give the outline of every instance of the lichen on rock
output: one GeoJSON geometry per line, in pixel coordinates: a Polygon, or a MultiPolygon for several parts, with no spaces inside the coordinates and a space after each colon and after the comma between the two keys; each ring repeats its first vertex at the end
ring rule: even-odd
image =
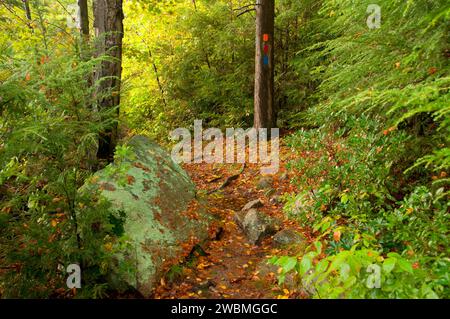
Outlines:
{"type": "Polygon", "coordinates": [[[112,203],[112,212],[121,213],[124,217],[123,227],[124,231],[123,237],[128,242],[128,248],[117,254],[118,264],[127,263],[133,265],[132,270],[125,274],[119,271],[115,275],[115,282],[125,282],[135,288],[145,296],[150,296],[155,285],[163,275],[169,264],[174,263],[182,257],[186,249],[207,239],[210,219],[200,205],[195,205],[196,213],[185,214],[195,201],[195,186],[184,170],[171,159],[170,155],[157,144],[144,136],[134,136],[126,145],[131,151],[126,157],[100,171],[95,174],[95,183],[83,186],[84,191],[91,191],[96,188],[101,191],[101,195],[112,203]]]}

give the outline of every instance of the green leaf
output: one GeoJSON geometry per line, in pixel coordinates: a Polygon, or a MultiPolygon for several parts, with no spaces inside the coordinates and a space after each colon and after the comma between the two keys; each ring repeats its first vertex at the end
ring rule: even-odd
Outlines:
{"type": "Polygon", "coordinates": [[[350,266],[346,263],[344,263],[340,265],[340,279],[342,282],[346,281],[349,276],[350,270],[350,266]]]}
{"type": "Polygon", "coordinates": [[[278,285],[282,285],[284,283],[285,279],[285,274],[282,274],[278,276],[278,285]]]}
{"type": "Polygon", "coordinates": [[[300,275],[304,275],[311,267],[311,259],[309,257],[305,256],[304,256],[301,261],[300,266],[300,275]]]}
{"type": "Polygon", "coordinates": [[[283,266],[287,261],[289,257],[290,256],[283,256],[278,258],[277,258],[274,264],[279,266],[283,267],[283,266]]]}
{"type": "Polygon", "coordinates": [[[387,258],[383,263],[383,271],[387,273],[390,273],[393,269],[395,266],[396,262],[396,258],[390,257],[392,258],[387,258]]]}
{"type": "Polygon", "coordinates": [[[427,299],[439,299],[439,296],[433,291],[431,291],[427,293],[425,297],[427,299]]]}
{"type": "Polygon", "coordinates": [[[331,271],[339,268],[341,264],[345,262],[349,256],[350,255],[350,251],[343,251],[336,255],[335,257],[331,264],[329,271],[328,269],[329,273],[331,271]]]}
{"type": "Polygon", "coordinates": [[[273,256],[268,260],[268,264],[269,263],[276,265],[278,261],[278,257],[277,256],[273,256]]]}
{"type": "Polygon", "coordinates": [[[281,265],[283,269],[284,272],[286,273],[294,269],[297,264],[297,258],[293,257],[290,257],[286,259],[285,263],[281,265]]]}
{"type": "Polygon", "coordinates": [[[322,225],[321,230],[323,232],[329,229],[331,225],[331,224],[330,222],[326,222],[322,225]]]}
{"type": "Polygon", "coordinates": [[[343,194],[342,194],[341,198],[341,202],[342,204],[346,204],[348,202],[349,198],[347,194],[345,193],[343,194]]]}
{"type": "Polygon", "coordinates": [[[396,259],[400,259],[402,258],[398,253],[392,252],[390,252],[386,255],[389,257],[398,258],[396,259]]]}
{"type": "Polygon", "coordinates": [[[344,284],[344,288],[347,289],[352,286],[356,283],[357,279],[355,276],[351,276],[347,278],[343,283],[344,284]]]}
{"type": "Polygon", "coordinates": [[[359,258],[353,255],[350,255],[348,258],[347,263],[348,263],[350,267],[354,274],[355,273],[359,273],[362,267],[362,266],[361,262],[359,258]]]}
{"type": "Polygon", "coordinates": [[[321,260],[316,266],[316,273],[319,273],[317,274],[324,272],[328,268],[329,262],[325,259],[321,260]]]}
{"type": "Polygon", "coordinates": [[[316,249],[318,254],[321,254],[322,250],[322,243],[319,241],[318,241],[314,243],[314,245],[316,249]]]}
{"type": "Polygon", "coordinates": [[[397,261],[400,268],[401,269],[407,272],[412,274],[413,273],[413,269],[411,263],[404,259],[398,259],[397,261]]]}

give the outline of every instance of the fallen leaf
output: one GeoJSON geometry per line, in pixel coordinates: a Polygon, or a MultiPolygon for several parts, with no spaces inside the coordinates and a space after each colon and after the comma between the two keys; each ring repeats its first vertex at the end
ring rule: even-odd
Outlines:
{"type": "Polygon", "coordinates": [[[333,237],[334,241],[339,242],[341,237],[341,232],[338,230],[334,232],[333,237]]]}

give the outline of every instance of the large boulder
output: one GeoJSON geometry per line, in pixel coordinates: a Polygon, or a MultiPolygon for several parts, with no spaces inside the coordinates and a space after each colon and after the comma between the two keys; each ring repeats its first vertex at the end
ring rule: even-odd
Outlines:
{"type": "Polygon", "coordinates": [[[116,282],[125,282],[134,287],[145,296],[149,296],[156,284],[170,265],[181,260],[186,251],[198,243],[208,239],[209,218],[202,209],[192,209],[192,206],[200,207],[195,201],[195,186],[186,173],[180,166],[173,162],[169,154],[155,143],[143,136],[134,136],[124,149],[125,157],[96,173],[94,179],[94,185],[89,185],[89,190],[93,187],[100,189],[102,195],[112,203],[112,209],[124,217],[123,224],[123,238],[126,238],[129,247],[117,255],[119,265],[129,264],[133,265],[132,270],[125,275],[119,270],[115,275],[116,282]]]}

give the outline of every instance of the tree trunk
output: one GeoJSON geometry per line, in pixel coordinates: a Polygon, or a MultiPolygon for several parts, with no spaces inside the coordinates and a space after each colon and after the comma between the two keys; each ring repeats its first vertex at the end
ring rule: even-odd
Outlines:
{"type": "Polygon", "coordinates": [[[154,59],[153,58],[152,52],[149,48],[148,50],[149,56],[152,64],[156,79],[160,91],[162,102],[163,100],[164,107],[167,108],[167,104],[166,102],[164,89],[160,80],[160,78],[157,66],[154,59]]]}
{"type": "MultiPolygon", "coordinates": [[[[235,19],[233,4],[233,0],[231,0],[229,1],[230,11],[230,23],[234,30],[234,17],[235,19]]],[[[236,52],[235,38],[233,38],[231,39],[232,45],[231,43],[232,50],[231,59],[231,63],[234,64],[235,62],[235,50],[236,52]]]]}
{"type": "Polygon", "coordinates": [[[88,40],[89,38],[89,22],[88,7],[87,0],[78,0],[78,4],[80,12],[80,17],[81,35],[83,36],[84,40],[88,40]]]}
{"type": "Polygon", "coordinates": [[[275,5],[274,0],[258,0],[256,7],[256,45],[255,68],[255,81],[254,104],[254,128],[276,128],[276,112],[274,108],[274,27],[275,5]]]}
{"type": "Polygon", "coordinates": [[[32,20],[30,7],[29,5],[29,1],[27,0],[22,0],[24,8],[26,15],[27,20],[31,21],[32,20]]]}
{"type": "Polygon", "coordinates": [[[117,120],[119,115],[120,93],[122,66],[121,68],[122,54],[123,22],[122,0],[94,0],[94,25],[97,47],[97,52],[99,56],[106,56],[108,60],[102,61],[96,72],[94,78],[97,88],[96,97],[99,111],[107,109],[117,108],[113,123],[100,133],[99,140],[99,146],[97,154],[97,158],[100,160],[112,161],[117,140],[118,130],[117,120]]]}

